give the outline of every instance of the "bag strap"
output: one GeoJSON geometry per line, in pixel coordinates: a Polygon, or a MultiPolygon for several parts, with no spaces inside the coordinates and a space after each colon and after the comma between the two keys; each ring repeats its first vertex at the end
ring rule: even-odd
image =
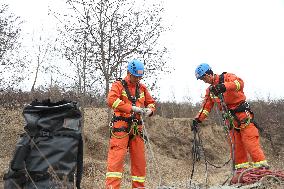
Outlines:
{"type": "Polygon", "coordinates": [[[82,188],[80,186],[82,178],[83,172],[83,141],[82,137],[80,137],[78,147],[77,165],[76,181],[76,185],[77,189],[78,189],[82,188]]]}

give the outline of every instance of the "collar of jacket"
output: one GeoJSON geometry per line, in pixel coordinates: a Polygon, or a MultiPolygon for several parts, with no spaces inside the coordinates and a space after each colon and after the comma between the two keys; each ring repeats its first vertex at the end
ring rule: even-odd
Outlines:
{"type": "Polygon", "coordinates": [[[130,81],[130,75],[128,75],[123,79],[128,83],[126,84],[130,87],[135,87],[136,85],[137,84],[132,84],[130,81]]]}
{"type": "Polygon", "coordinates": [[[219,82],[219,80],[220,76],[216,74],[214,74],[213,77],[213,85],[217,85],[219,82]]]}

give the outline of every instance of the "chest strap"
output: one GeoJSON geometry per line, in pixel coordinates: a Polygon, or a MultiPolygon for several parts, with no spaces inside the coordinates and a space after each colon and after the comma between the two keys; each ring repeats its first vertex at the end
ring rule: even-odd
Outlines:
{"type": "Polygon", "coordinates": [[[223,84],[224,82],[224,75],[228,72],[222,72],[224,73],[220,74],[219,79],[219,84],[223,84]]]}
{"type": "Polygon", "coordinates": [[[139,92],[139,85],[137,82],[135,89],[135,96],[133,96],[131,95],[126,81],[125,80],[121,80],[121,82],[124,88],[128,98],[132,103],[132,106],[136,106],[136,102],[140,95],[139,92]]]}

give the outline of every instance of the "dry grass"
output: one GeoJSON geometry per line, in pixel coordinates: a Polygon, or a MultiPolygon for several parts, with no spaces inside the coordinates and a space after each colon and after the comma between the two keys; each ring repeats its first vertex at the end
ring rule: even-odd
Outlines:
{"type": "MultiPolygon", "coordinates": [[[[169,119],[158,116],[146,120],[145,125],[149,135],[150,143],[147,149],[147,178],[146,183],[149,189],[155,188],[160,184],[166,186],[174,186],[178,188],[185,188],[188,184],[192,169],[191,148],[191,144],[193,137],[189,127],[191,119],[187,118],[177,118],[169,119]]],[[[86,108],[84,131],[85,141],[84,168],[84,174],[82,184],[83,188],[90,189],[97,189],[104,188],[104,183],[106,168],[106,162],[108,147],[109,136],[108,129],[108,124],[106,120],[107,114],[107,109],[86,108]]],[[[1,120],[0,124],[1,134],[0,172],[1,180],[6,170],[19,134],[22,132],[23,125],[23,121],[20,110],[13,110],[9,111],[0,109],[1,120]]],[[[226,142],[222,127],[206,123],[201,130],[201,137],[203,141],[206,156],[211,163],[221,165],[228,160],[229,156],[228,146],[226,142]]],[[[230,164],[220,169],[216,169],[209,165],[207,171],[203,160],[195,165],[195,170],[193,179],[195,183],[200,183],[204,186],[207,172],[208,185],[211,186],[223,183],[230,175],[230,164]]],[[[268,140],[263,137],[262,143],[267,154],[267,157],[273,168],[284,169],[283,160],[283,154],[284,148],[275,143],[278,150],[278,156],[275,155],[268,140]]],[[[129,166],[129,157],[126,156],[125,170],[122,188],[131,188],[129,166]]]]}

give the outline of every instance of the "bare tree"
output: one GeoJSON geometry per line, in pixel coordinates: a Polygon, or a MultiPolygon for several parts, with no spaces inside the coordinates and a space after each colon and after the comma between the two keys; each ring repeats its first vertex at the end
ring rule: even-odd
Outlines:
{"type": "MultiPolygon", "coordinates": [[[[34,94],[37,84],[39,84],[39,78],[44,79],[48,79],[49,74],[51,78],[50,83],[50,88],[52,88],[54,78],[51,76],[55,74],[59,69],[57,65],[55,64],[61,60],[57,57],[55,49],[57,38],[53,39],[45,33],[44,29],[42,27],[41,31],[38,31],[34,32],[31,39],[32,45],[29,50],[29,54],[30,54],[27,58],[27,62],[29,62],[29,75],[31,75],[32,82],[31,91],[31,99],[34,99],[34,94]]],[[[51,96],[48,97],[51,98],[51,96]]]]}
{"type": "Polygon", "coordinates": [[[61,41],[61,48],[56,49],[61,52],[69,63],[69,75],[65,74],[65,76],[72,80],[77,88],[77,93],[80,99],[81,106],[84,106],[84,96],[86,96],[86,92],[90,86],[92,82],[88,76],[90,75],[89,71],[90,63],[90,49],[88,39],[89,34],[88,29],[88,24],[89,17],[87,9],[83,11],[84,15],[78,15],[78,10],[73,11],[73,7],[71,12],[64,14],[53,12],[53,14],[63,25],[63,27],[59,29],[61,41]]]}
{"type": "Polygon", "coordinates": [[[0,84],[1,88],[9,87],[10,88],[14,86],[22,80],[23,76],[21,73],[23,68],[25,67],[24,63],[21,60],[18,55],[18,49],[20,46],[19,40],[22,22],[19,17],[15,16],[13,13],[9,12],[8,5],[2,4],[4,5],[0,5],[0,84]]]}
{"type": "Polygon", "coordinates": [[[93,17],[91,31],[91,42],[98,55],[95,66],[96,70],[100,71],[105,81],[105,95],[107,95],[109,88],[109,84],[116,78],[121,76],[128,60],[134,57],[142,59],[145,63],[147,72],[147,76],[152,78],[147,83],[154,87],[157,80],[156,78],[158,71],[168,71],[165,65],[166,63],[163,59],[164,54],[167,52],[166,48],[159,47],[157,41],[162,33],[165,29],[161,23],[162,20],[161,13],[164,9],[158,4],[150,4],[145,1],[134,1],[122,0],[114,2],[107,0],[101,0],[93,5],[93,17]]]}
{"type": "Polygon", "coordinates": [[[90,91],[94,88],[100,88],[106,96],[109,90],[110,83],[117,78],[122,76],[125,71],[127,61],[132,58],[138,58],[144,61],[146,66],[148,80],[146,81],[153,89],[159,76],[158,72],[168,72],[169,70],[164,59],[167,49],[158,44],[158,40],[161,34],[165,29],[161,23],[162,20],[161,13],[164,9],[158,4],[147,4],[145,0],[134,1],[132,0],[120,0],[116,1],[102,0],[68,0],[67,3],[70,8],[68,14],[61,15],[55,14],[59,21],[64,24],[65,34],[65,55],[70,62],[77,65],[78,81],[79,87],[83,81],[86,91],[86,86],[90,91]]]}
{"type": "Polygon", "coordinates": [[[12,50],[15,45],[17,45],[17,41],[19,36],[20,29],[18,25],[19,24],[22,22],[17,20],[19,20],[19,17],[14,16],[13,14],[8,12],[8,5],[0,5],[1,6],[0,9],[0,56],[1,64],[6,64],[3,61],[4,56],[7,51],[12,50]]]}

